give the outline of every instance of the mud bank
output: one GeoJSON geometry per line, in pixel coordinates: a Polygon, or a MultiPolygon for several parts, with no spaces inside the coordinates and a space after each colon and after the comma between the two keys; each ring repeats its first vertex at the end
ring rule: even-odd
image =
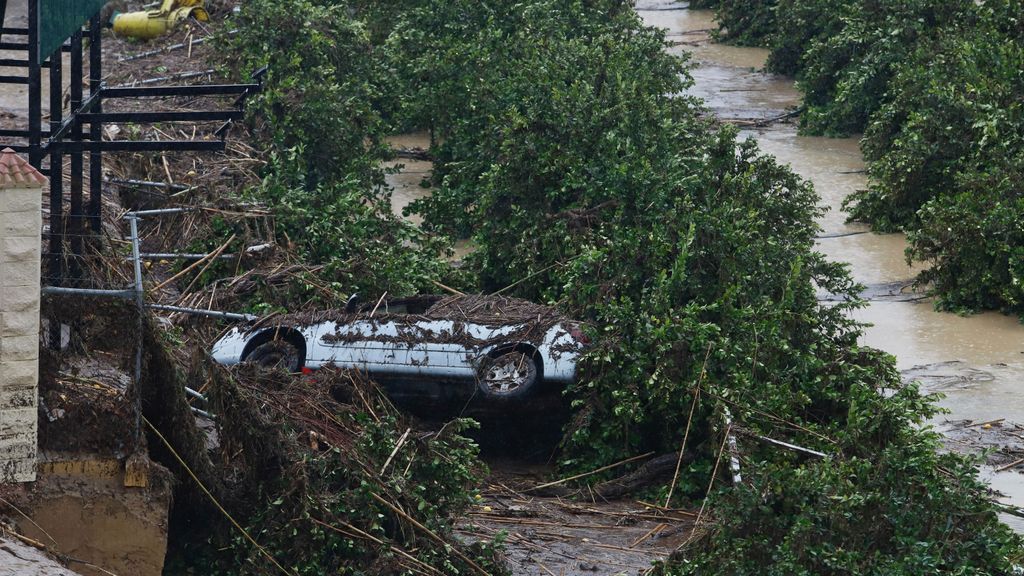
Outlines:
{"type": "Polygon", "coordinates": [[[75,559],[68,563],[83,576],[103,576],[112,573],[122,575],[157,576],[162,573],[167,544],[167,528],[171,491],[165,472],[153,474],[147,466],[140,481],[127,475],[122,462],[86,454],[48,453],[42,455],[38,479],[27,496],[23,508],[32,520],[22,519],[17,524],[19,532],[50,547],[60,554],[75,559]],[[144,482],[145,486],[125,486],[144,482]]]}

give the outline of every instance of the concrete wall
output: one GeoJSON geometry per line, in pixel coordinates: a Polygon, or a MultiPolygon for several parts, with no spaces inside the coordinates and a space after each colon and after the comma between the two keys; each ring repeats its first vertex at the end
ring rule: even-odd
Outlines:
{"type": "Polygon", "coordinates": [[[38,182],[13,181],[4,173],[9,164],[21,159],[0,158],[0,483],[34,481],[36,477],[38,373],[40,304],[41,214],[42,191],[38,182]]]}

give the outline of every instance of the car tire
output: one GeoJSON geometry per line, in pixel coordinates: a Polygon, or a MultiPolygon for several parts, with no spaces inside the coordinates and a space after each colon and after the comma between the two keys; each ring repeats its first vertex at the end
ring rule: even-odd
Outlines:
{"type": "Polygon", "coordinates": [[[272,340],[256,346],[246,357],[244,362],[255,364],[264,368],[274,368],[281,367],[292,373],[299,372],[302,364],[301,353],[295,345],[285,340],[272,340]]]}
{"type": "Polygon", "coordinates": [[[540,370],[533,353],[516,350],[487,358],[481,368],[478,380],[479,389],[487,398],[497,400],[508,400],[521,398],[529,394],[536,386],[540,378],[540,370]]]}

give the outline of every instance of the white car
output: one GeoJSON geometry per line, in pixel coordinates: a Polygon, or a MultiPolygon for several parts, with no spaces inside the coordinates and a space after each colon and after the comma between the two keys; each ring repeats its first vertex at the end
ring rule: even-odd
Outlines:
{"type": "Polygon", "coordinates": [[[389,391],[402,395],[409,386],[426,385],[436,395],[447,395],[461,383],[474,383],[486,399],[499,400],[521,398],[533,392],[542,382],[569,383],[576,378],[576,360],[589,341],[579,325],[563,318],[552,308],[514,299],[482,296],[424,296],[388,302],[382,301],[355,312],[351,303],[347,311],[277,317],[266,322],[235,327],[213,345],[214,360],[226,365],[249,361],[264,366],[282,366],[293,372],[308,372],[328,365],[363,371],[389,387],[389,391]]]}

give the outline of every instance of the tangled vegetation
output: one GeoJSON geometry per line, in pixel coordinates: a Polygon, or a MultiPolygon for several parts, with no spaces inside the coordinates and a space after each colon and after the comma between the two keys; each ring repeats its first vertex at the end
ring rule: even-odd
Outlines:
{"type": "Polygon", "coordinates": [[[358,374],[323,370],[314,379],[243,368],[220,378],[212,399],[222,421],[232,424],[218,428],[224,467],[233,471],[235,499],[243,492],[245,501],[260,503],[248,518],[251,532],[258,535],[261,549],[254,548],[240,533],[233,536],[234,559],[220,562],[224,574],[279,574],[268,556],[287,563],[288,573],[297,575],[432,573],[499,575],[504,572],[487,549],[471,550],[451,538],[451,520],[473,503],[473,492],[482,471],[475,444],[459,435],[473,421],[454,421],[437,433],[417,429],[398,414],[377,386],[358,374]]]}
{"type": "MultiPolygon", "coordinates": [[[[679,504],[713,493],[712,528],[685,555],[665,567],[666,573],[855,573],[860,574],[1007,573],[1020,556],[1020,541],[1000,522],[970,463],[954,455],[937,456],[935,436],[920,425],[931,412],[930,398],[901,383],[891,358],[857,346],[859,330],[845,312],[859,304],[849,274],[814,251],[816,195],[810,185],[728,129],[703,120],[699,103],[681,95],[688,83],[685,60],[668,54],[663,33],[643,26],[628,0],[415,0],[396,10],[393,2],[322,0],[252,0],[243,6],[230,47],[236,63],[271,65],[266,93],[258,100],[256,126],[277,152],[255,196],[274,209],[282,237],[304,244],[307,257],[327,264],[337,282],[394,294],[415,291],[447,268],[432,249],[435,234],[471,237],[476,249],[463,265],[466,285],[556,304],[592,325],[596,342],[570,391],[576,413],[563,444],[560,466],[582,472],[640,453],[679,451],[682,440],[695,456],[672,489],[679,504]],[[411,208],[426,219],[421,232],[392,217],[379,170],[387,130],[429,130],[436,190],[411,208]],[[741,433],[745,481],[732,486],[717,465],[728,432],[741,433]],[[756,435],[777,438],[827,453],[826,459],[808,459],[748,440],[756,435]],[[845,297],[843,305],[822,306],[819,290],[845,297]]],[[[859,127],[880,103],[875,90],[887,84],[919,35],[918,26],[885,28],[909,16],[935,17],[922,2],[842,12],[846,19],[813,19],[811,2],[779,2],[803,6],[808,19],[802,42],[828,37],[831,43],[801,75],[811,94],[809,119],[823,131],[842,132],[859,127]],[[874,46],[900,46],[899,55],[874,46]]],[[[330,467],[315,457],[295,459],[295,474],[315,490],[289,493],[248,518],[249,526],[267,526],[266,542],[286,558],[295,517],[307,528],[324,513],[335,526],[350,514],[387,547],[408,533],[362,512],[382,509],[328,450],[330,467]],[[308,500],[304,495],[339,493],[338,500],[308,500]]],[[[473,449],[453,439],[459,458],[437,469],[411,468],[386,484],[413,504],[465,492],[473,449]]],[[[304,532],[294,563],[306,573],[328,573],[365,554],[347,538],[322,530],[304,532]]],[[[356,453],[372,472],[393,446],[394,422],[362,437],[356,453]]],[[[441,531],[456,506],[424,510],[441,531]]],[[[234,546],[241,559],[256,554],[241,540],[234,546]]],[[[374,409],[345,416],[363,424],[374,409]]],[[[422,561],[450,562],[443,554],[422,561]]],[[[364,573],[383,573],[371,563],[364,573]]]]}

